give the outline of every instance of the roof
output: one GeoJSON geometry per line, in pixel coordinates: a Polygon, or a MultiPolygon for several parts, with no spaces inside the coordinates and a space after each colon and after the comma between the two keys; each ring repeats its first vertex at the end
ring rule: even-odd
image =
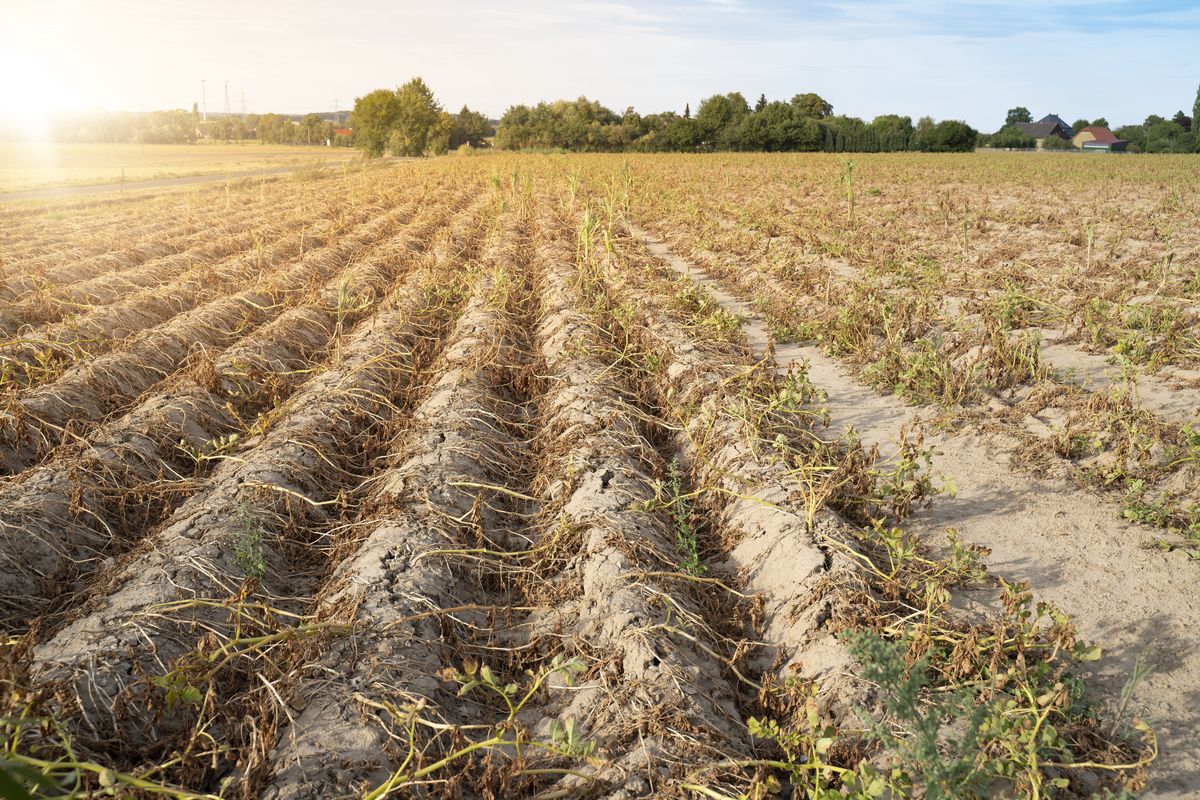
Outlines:
{"type": "Polygon", "coordinates": [[[1060,125],[1068,137],[1073,136],[1075,132],[1073,131],[1071,126],[1064,120],[1054,114],[1049,114],[1041,119],[1038,123],[1047,124],[1055,124],[1060,125]]]}
{"type": "Polygon", "coordinates": [[[1080,133],[1089,133],[1094,137],[1093,141],[1107,143],[1122,141],[1113,134],[1111,130],[1105,127],[1097,126],[1090,126],[1083,129],[1080,133]]]}
{"type": "Polygon", "coordinates": [[[1018,122],[1017,126],[1022,132],[1036,139],[1043,139],[1063,129],[1058,123],[1047,123],[1043,122],[1033,123],[1018,122]]]}
{"type": "Polygon", "coordinates": [[[343,127],[334,129],[334,134],[340,136],[349,136],[352,132],[350,128],[346,127],[343,127]]]}

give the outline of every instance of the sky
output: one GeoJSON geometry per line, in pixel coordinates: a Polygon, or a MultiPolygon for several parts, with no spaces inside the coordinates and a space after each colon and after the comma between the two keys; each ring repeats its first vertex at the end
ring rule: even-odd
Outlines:
{"type": "Polygon", "coordinates": [[[883,113],[962,119],[982,130],[996,130],[1010,107],[1027,106],[1036,118],[1053,112],[1068,120],[1104,116],[1114,125],[1191,109],[1200,79],[1200,3],[1067,0],[942,2],[730,0],[443,0],[436,2],[341,0],[153,0],[0,0],[0,109],[104,108],[129,111],[192,107],[206,82],[208,110],[223,111],[228,80],[231,110],[257,113],[327,111],[351,108],[355,97],[421,75],[451,112],[466,104],[497,118],[510,105],[586,95],[620,112],[631,105],[642,113],[677,110],[717,92],[740,91],[748,98],[785,99],[812,90],[833,104],[835,112],[870,118],[883,113]]]}

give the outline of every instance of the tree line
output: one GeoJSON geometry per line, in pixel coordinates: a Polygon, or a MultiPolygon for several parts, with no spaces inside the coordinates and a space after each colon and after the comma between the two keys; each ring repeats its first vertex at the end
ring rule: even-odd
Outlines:
{"type": "Polygon", "coordinates": [[[56,114],[47,121],[49,137],[59,142],[176,144],[191,143],[204,139],[232,142],[256,139],[266,144],[350,145],[349,137],[337,135],[334,123],[315,113],[306,114],[299,120],[279,114],[233,116],[213,115],[209,120],[203,120],[197,106],[191,112],[181,109],[140,113],[93,110],[85,112],[56,114]]]}
{"type": "Polygon", "coordinates": [[[496,146],[503,149],[555,149],[591,152],[701,152],[724,151],[807,152],[891,152],[912,150],[932,152],[972,151],[978,133],[964,122],[949,120],[938,122],[929,117],[920,118],[914,126],[911,117],[892,114],[878,116],[869,123],[857,117],[833,115],[833,105],[815,93],[796,94],[789,102],[769,101],[762,94],[753,108],[740,92],[709,96],[700,103],[693,116],[689,105],[682,114],[671,112],[642,115],[630,107],[621,115],[588,98],[511,106],[500,119],[496,133],[496,146]]]}
{"type": "Polygon", "coordinates": [[[465,107],[455,116],[445,112],[422,79],[417,77],[395,90],[381,89],[356,99],[352,117],[356,145],[370,154],[418,155],[444,152],[462,145],[483,146],[493,133],[495,146],[506,150],[547,149],[589,152],[644,152],[771,151],[884,152],[915,150],[934,152],[969,151],[975,147],[977,132],[964,122],[950,120],[937,122],[926,116],[913,123],[911,117],[888,114],[867,122],[855,117],[833,115],[833,105],[815,93],[797,94],[789,102],[769,101],[762,95],[753,107],[737,92],[712,96],[701,101],[694,116],[688,106],[681,115],[674,112],[642,115],[629,107],[622,115],[587,97],[509,107],[493,131],[484,116],[465,107]]]}

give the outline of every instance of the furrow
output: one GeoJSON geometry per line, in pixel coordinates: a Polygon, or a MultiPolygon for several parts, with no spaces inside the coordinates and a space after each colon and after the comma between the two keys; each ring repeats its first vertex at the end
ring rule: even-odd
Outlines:
{"type": "Polygon", "coordinates": [[[781,683],[792,675],[818,681],[825,710],[835,717],[844,717],[862,697],[862,688],[852,679],[849,656],[828,625],[838,585],[853,583],[853,570],[847,559],[824,542],[850,540],[847,523],[808,494],[784,459],[770,456],[772,450],[738,399],[747,379],[754,380],[754,363],[731,350],[695,339],[663,305],[656,289],[629,283],[634,273],[609,260],[603,274],[616,301],[640,309],[640,350],[661,355],[662,365],[653,378],[660,398],[679,415],[676,444],[696,485],[703,488],[711,521],[727,541],[725,559],[747,589],[761,600],[761,635],[766,644],[751,660],[755,671],[781,683]]]}
{"type": "Polygon", "coordinates": [[[250,329],[277,316],[284,310],[280,304],[289,295],[295,296],[314,282],[323,282],[344,267],[348,260],[387,237],[408,212],[405,208],[380,217],[328,247],[309,252],[291,268],[271,274],[262,286],[209,302],[133,339],[125,347],[73,368],[56,381],[19,396],[11,403],[10,414],[0,421],[0,453],[9,472],[17,472],[36,461],[57,444],[111,414],[181,366],[190,355],[229,344],[250,329]]]}
{"type": "Polygon", "coordinates": [[[43,286],[53,287],[71,284],[107,273],[133,268],[147,261],[187,251],[196,259],[213,260],[229,255],[238,249],[252,245],[254,224],[262,209],[269,207],[266,201],[261,200],[241,208],[230,218],[228,212],[213,211],[196,220],[188,233],[138,244],[125,250],[112,251],[80,260],[66,259],[69,263],[57,266],[47,262],[60,260],[51,257],[25,266],[21,272],[6,271],[5,282],[0,289],[0,300],[12,301],[43,286]]]}
{"type": "Polygon", "coordinates": [[[548,389],[541,401],[539,446],[545,471],[540,483],[548,499],[539,519],[547,532],[569,531],[579,542],[565,545],[559,568],[544,577],[557,608],[531,623],[600,662],[566,704],[550,712],[563,722],[574,721],[608,762],[589,777],[596,787],[574,775],[563,779],[562,791],[616,792],[613,796],[651,796],[685,775],[679,764],[749,756],[750,747],[728,665],[716,655],[724,647],[677,565],[679,557],[661,491],[668,470],[640,430],[630,396],[615,385],[610,364],[597,358],[603,350],[593,328],[575,309],[573,254],[563,240],[549,239],[539,253],[538,294],[544,307],[536,338],[548,389]]]}
{"type": "Polygon", "coordinates": [[[521,448],[514,434],[513,406],[499,395],[497,372],[516,358],[499,311],[484,285],[477,289],[454,330],[437,367],[440,375],[408,422],[401,452],[409,456],[394,468],[376,474],[361,545],[336,568],[317,602],[316,616],[347,622],[355,633],[337,641],[305,673],[292,695],[303,709],[283,731],[272,757],[274,775],[262,796],[276,799],[342,796],[385,781],[405,756],[389,746],[388,724],[396,722],[379,708],[426,699],[429,715],[462,720],[462,714],[436,675],[453,657],[440,632],[439,610],[485,601],[472,569],[461,573],[440,550],[457,550],[483,539],[485,547],[500,547],[505,487],[511,483],[521,448]]]}
{"type": "Polygon", "coordinates": [[[233,443],[230,435],[253,433],[257,416],[288,396],[326,350],[332,339],[378,305],[390,284],[407,269],[432,236],[437,214],[431,209],[388,242],[327,284],[312,303],[290,310],[217,356],[196,378],[188,375],[89,437],[86,446],[69,447],[53,461],[0,489],[0,563],[7,563],[0,580],[0,623],[12,630],[43,613],[57,595],[70,593],[98,567],[138,540],[138,534],[194,487],[193,475],[206,464],[218,460],[233,443]]]}
{"type": "MultiPolygon", "coordinates": [[[[295,243],[294,251],[318,246],[332,234],[346,226],[327,219],[328,214],[314,214],[309,210],[302,210],[278,223],[271,223],[237,234],[225,243],[230,253],[221,253],[215,260],[202,250],[195,249],[150,260],[121,272],[109,273],[13,301],[6,309],[5,320],[6,332],[10,335],[22,329],[54,322],[74,314],[102,311],[107,304],[116,303],[140,290],[167,285],[181,276],[202,275],[207,269],[218,273],[227,262],[249,263],[262,256],[262,250],[295,243]]],[[[359,222],[364,221],[368,211],[358,211],[359,222]]],[[[79,320],[71,319],[67,326],[79,320]]]]}
{"type": "Polygon", "coordinates": [[[113,573],[113,593],[98,598],[95,609],[34,650],[34,679],[54,690],[63,714],[68,717],[81,745],[102,750],[113,746],[127,759],[176,747],[179,736],[195,723],[197,709],[189,704],[163,706],[163,692],[147,676],[170,675],[187,665],[179,660],[203,642],[232,639],[242,618],[222,603],[247,591],[276,604],[289,602],[271,597],[302,591],[312,567],[311,537],[337,510],[332,504],[347,487],[393,409],[392,398],[403,395],[421,349],[434,340],[443,315],[431,309],[426,291],[417,289],[396,310],[380,312],[359,326],[340,352],[336,364],[307,381],[275,416],[265,432],[232,458],[217,463],[205,489],[186,500],[142,548],[113,573]]]}
{"type": "MultiPolygon", "coordinates": [[[[85,314],[24,334],[16,340],[0,347],[0,359],[7,380],[27,387],[40,382],[73,362],[104,353],[122,339],[164,322],[174,316],[243,286],[251,278],[259,279],[280,263],[313,249],[329,245],[335,239],[383,212],[379,205],[374,204],[338,215],[316,230],[294,237],[275,231],[276,241],[265,247],[266,239],[260,240],[252,253],[244,253],[213,264],[205,262],[191,263],[190,256],[173,257],[190,263],[184,276],[163,286],[136,293],[122,302],[90,308],[85,314]]],[[[148,282],[167,283],[163,277],[156,275],[148,282]]]]}

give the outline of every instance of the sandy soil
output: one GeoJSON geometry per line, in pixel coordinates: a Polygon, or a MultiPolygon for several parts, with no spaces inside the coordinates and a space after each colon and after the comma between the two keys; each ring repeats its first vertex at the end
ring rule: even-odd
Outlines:
{"type": "MultiPolygon", "coordinates": [[[[1187,600],[1195,591],[1195,566],[1179,555],[1155,550],[1150,531],[1122,520],[1119,504],[1051,477],[1033,478],[1011,467],[1015,443],[1001,438],[925,431],[925,443],[938,451],[933,466],[957,488],[954,496],[939,496],[931,509],[908,521],[907,529],[937,542],[947,528],[955,528],[965,541],[989,547],[988,569],[1009,580],[1029,580],[1038,598],[1057,604],[1072,616],[1084,637],[1100,644],[1105,655],[1096,666],[1098,700],[1114,706],[1139,654],[1155,666],[1134,695],[1133,708],[1154,725],[1162,749],[1146,798],[1190,798],[1200,791],[1200,684],[1200,607],[1187,600]]],[[[811,346],[781,345],[774,350],[780,371],[806,363],[811,380],[829,394],[827,403],[832,419],[831,438],[852,427],[867,444],[877,444],[885,456],[904,425],[921,426],[921,410],[863,385],[846,368],[811,346]]],[[[630,228],[656,256],[714,293],[719,302],[745,319],[744,329],[750,348],[765,354],[769,341],[766,321],[745,302],[722,290],[708,274],[672,253],[669,247],[642,229],[630,228]]],[[[1053,351],[1063,364],[1097,366],[1072,347],[1069,353],[1053,351]]]]}

